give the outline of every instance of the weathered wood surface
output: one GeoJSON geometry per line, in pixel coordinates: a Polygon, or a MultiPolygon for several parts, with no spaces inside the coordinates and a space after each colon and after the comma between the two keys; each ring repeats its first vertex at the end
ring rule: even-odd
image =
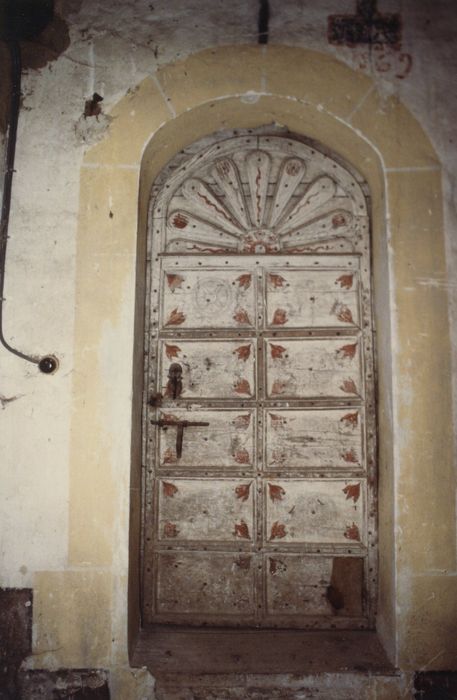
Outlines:
{"type": "Polygon", "coordinates": [[[350,172],[310,147],[286,138],[240,138],[219,143],[207,156],[175,171],[154,205],[148,343],[147,391],[155,398],[144,414],[148,428],[144,459],[147,470],[144,593],[146,620],[173,624],[246,626],[363,627],[373,623],[375,553],[373,380],[367,207],[362,191],[350,172]],[[176,426],[179,420],[209,424],[184,428],[182,456],[178,456],[176,426]],[[172,365],[180,373],[178,394],[170,378],[172,365]]]}

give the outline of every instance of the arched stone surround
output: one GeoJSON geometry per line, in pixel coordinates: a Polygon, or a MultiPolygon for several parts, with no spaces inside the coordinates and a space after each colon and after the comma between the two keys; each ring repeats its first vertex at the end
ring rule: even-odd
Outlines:
{"type": "MultiPolygon", "coordinates": [[[[133,641],[139,624],[138,580],[141,491],[141,441],[142,333],[146,226],[150,188],[156,176],[174,154],[204,136],[222,129],[250,128],[275,123],[320,142],[352,164],[368,181],[372,199],[374,298],[378,361],[380,563],[378,632],[393,662],[404,670],[416,669],[431,661],[430,668],[452,668],[457,578],[445,576],[445,570],[455,565],[455,479],[452,461],[451,371],[447,285],[430,283],[430,279],[446,281],[440,165],[427,137],[413,116],[394,98],[382,98],[370,80],[324,54],[287,47],[261,47],[229,47],[206,50],[162,69],[133,89],[112,109],[113,120],[104,140],[87,152],[81,172],[79,225],[77,255],[74,390],[70,487],[69,564],[71,570],[62,574],[62,625],[69,625],[64,590],[78,587],[82,600],[99,618],[98,660],[102,666],[122,660],[128,652],[124,618],[118,621],[119,640],[111,647],[111,600],[129,600],[129,638],[133,641]]],[[[75,644],[61,651],[62,666],[82,664],[75,644]]]]}

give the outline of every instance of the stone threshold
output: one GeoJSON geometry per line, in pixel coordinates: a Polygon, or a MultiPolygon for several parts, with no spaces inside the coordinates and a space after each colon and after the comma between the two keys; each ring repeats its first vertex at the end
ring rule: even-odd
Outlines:
{"type": "Polygon", "coordinates": [[[396,675],[396,671],[388,659],[376,633],[372,631],[348,631],[334,630],[328,631],[274,630],[270,629],[248,630],[209,628],[202,629],[165,626],[152,626],[141,629],[130,661],[133,666],[146,667],[155,676],[166,674],[295,674],[346,673],[377,675],[396,675]]]}

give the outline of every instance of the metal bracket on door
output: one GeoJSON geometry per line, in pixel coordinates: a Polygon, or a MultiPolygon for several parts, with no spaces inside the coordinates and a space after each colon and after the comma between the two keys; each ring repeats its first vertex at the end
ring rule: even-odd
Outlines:
{"type": "Polygon", "coordinates": [[[177,429],[176,442],[176,454],[178,459],[182,456],[183,440],[184,429],[188,427],[201,426],[209,426],[209,422],[205,422],[189,421],[185,420],[181,421],[171,421],[163,419],[157,420],[151,420],[152,425],[157,425],[161,428],[176,427],[177,429]]]}

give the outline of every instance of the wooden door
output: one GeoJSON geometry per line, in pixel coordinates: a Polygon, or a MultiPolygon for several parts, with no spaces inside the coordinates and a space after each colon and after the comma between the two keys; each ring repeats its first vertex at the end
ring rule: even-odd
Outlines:
{"type": "Polygon", "coordinates": [[[144,609],[147,622],[176,624],[284,627],[365,627],[372,624],[375,570],[374,455],[374,410],[367,209],[362,187],[352,173],[311,146],[284,136],[247,134],[222,140],[185,160],[157,189],[152,216],[152,230],[145,442],[144,609]]]}

